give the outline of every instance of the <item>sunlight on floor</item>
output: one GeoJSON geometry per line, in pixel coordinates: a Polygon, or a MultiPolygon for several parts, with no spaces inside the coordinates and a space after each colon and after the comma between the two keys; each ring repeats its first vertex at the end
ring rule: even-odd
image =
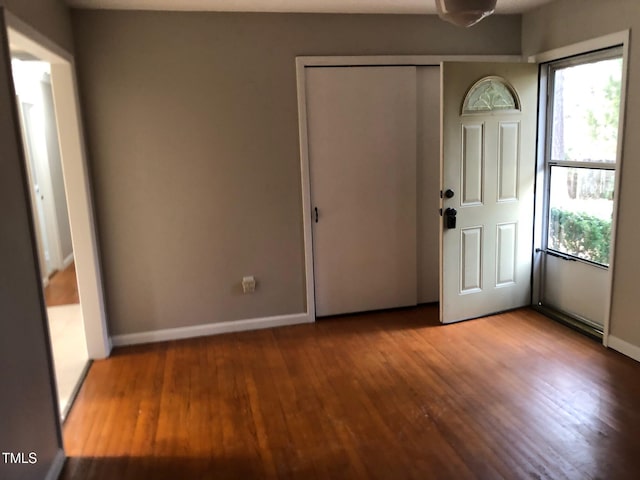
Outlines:
{"type": "Polygon", "coordinates": [[[82,377],[88,361],[88,355],[85,340],[85,335],[81,309],[79,304],[47,307],[54,363],[58,392],[60,412],[63,420],[68,411],[75,391],[82,377]]]}

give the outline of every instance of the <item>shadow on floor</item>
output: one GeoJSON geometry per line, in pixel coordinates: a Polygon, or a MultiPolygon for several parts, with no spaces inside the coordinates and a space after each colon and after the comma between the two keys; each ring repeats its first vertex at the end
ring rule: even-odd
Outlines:
{"type": "MultiPolygon", "coordinates": [[[[198,479],[204,480],[265,478],[269,476],[268,472],[263,471],[254,459],[228,459],[220,460],[213,458],[170,458],[148,457],[121,457],[69,457],[58,480],[138,480],[151,479],[155,480],[198,479]]],[[[305,474],[301,473],[303,479],[305,474]]]]}

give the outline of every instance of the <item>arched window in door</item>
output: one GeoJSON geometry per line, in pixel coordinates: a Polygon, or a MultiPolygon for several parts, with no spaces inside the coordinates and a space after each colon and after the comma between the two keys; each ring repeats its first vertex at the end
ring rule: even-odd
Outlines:
{"type": "Polygon", "coordinates": [[[496,76],[489,76],[481,79],[474,84],[468,91],[465,97],[462,108],[462,115],[466,115],[480,113],[486,113],[494,111],[504,112],[521,110],[520,101],[513,87],[503,78],[496,76]]]}

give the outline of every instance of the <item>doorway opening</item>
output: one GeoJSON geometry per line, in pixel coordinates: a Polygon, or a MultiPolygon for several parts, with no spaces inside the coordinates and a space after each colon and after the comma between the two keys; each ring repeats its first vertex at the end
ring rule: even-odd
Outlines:
{"type": "Polygon", "coordinates": [[[615,197],[620,158],[619,144],[623,77],[623,48],[617,47],[555,61],[542,65],[542,80],[546,85],[546,124],[544,139],[544,157],[541,163],[543,200],[538,209],[541,225],[539,237],[540,244],[536,251],[540,265],[536,280],[539,286],[537,304],[556,317],[601,338],[605,328],[610,295],[610,265],[616,208],[615,197]]]}
{"type": "Polygon", "coordinates": [[[52,341],[53,363],[52,382],[56,383],[60,412],[63,420],[69,409],[74,393],[78,388],[89,360],[107,358],[112,346],[107,332],[100,263],[98,253],[93,209],[79,109],[73,56],[8,12],[5,13],[10,52],[13,59],[12,72],[16,97],[16,111],[21,119],[23,146],[32,205],[37,247],[49,320],[47,331],[52,341]],[[66,358],[71,351],[73,360],[66,358]]]}
{"type": "Polygon", "coordinates": [[[38,258],[42,277],[56,380],[60,413],[64,419],[88,366],[88,358],[82,314],[77,285],[70,225],[68,213],[51,82],[51,65],[19,50],[12,50],[12,72],[24,148],[27,175],[35,228],[38,258]]]}

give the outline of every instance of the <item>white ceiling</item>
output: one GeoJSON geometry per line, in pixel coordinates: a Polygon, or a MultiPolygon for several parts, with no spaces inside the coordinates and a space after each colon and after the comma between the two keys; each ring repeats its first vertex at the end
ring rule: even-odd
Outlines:
{"type": "MultiPolygon", "coordinates": [[[[253,12],[288,12],[311,13],[374,13],[397,14],[432,14],[436,12],[435,0],[65,0],[70,6],[81,8],[112,9],[145,10],[218,11],[253,12]]],[[[503,14],[521,13],[554,0],[498,0],[496,13],[503,14]]]]}

